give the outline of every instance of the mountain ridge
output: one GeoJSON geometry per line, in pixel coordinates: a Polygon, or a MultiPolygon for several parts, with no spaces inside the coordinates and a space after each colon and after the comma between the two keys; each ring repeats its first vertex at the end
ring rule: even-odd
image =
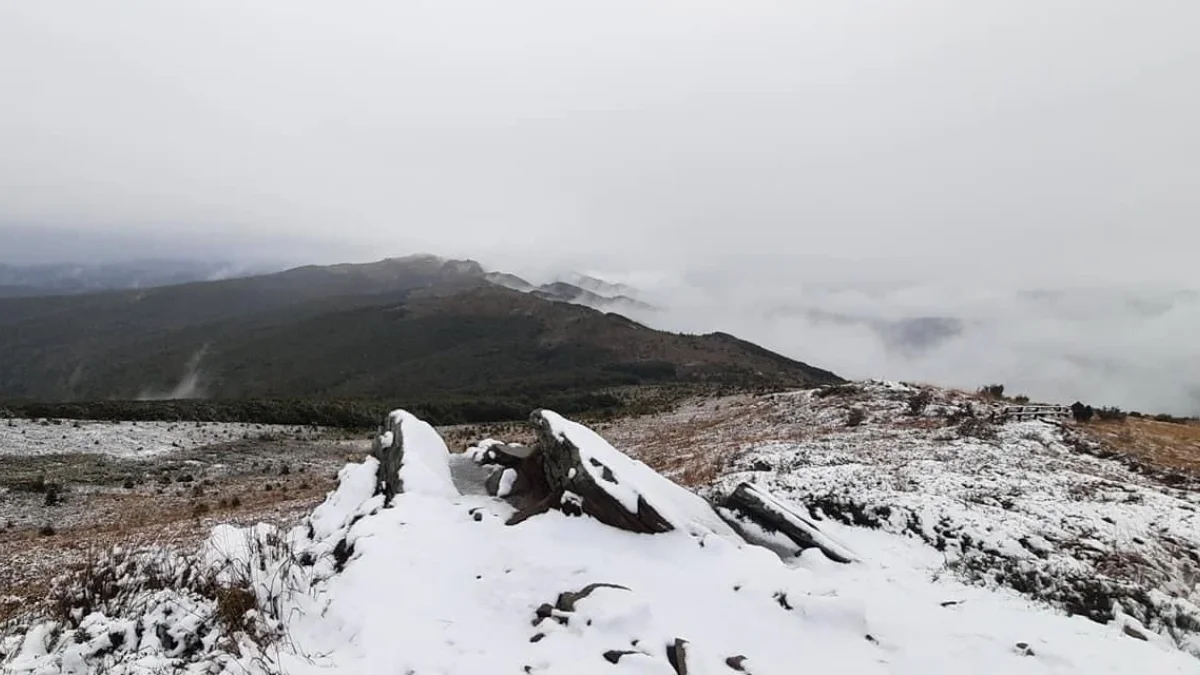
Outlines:
{"type": "Polygon", "coordinates": [[[0,397],[54,400],[141,398],[161,391],[222,398],[295,397],[386,397],[417,386],[432,395],[484,396],[596,390],[617,386],[670,383],[701,383],[750,387],[791,387],[840,381],[836,375],[721,334],[690,336],[657,331],[619,315],[501,287],[488,281],[479,263],[422,255],[358,265],[308,266],[254,277],[82,295],[0,299],[0,397]],[[405,384],[396,379],[402,367],[405,384]]]}

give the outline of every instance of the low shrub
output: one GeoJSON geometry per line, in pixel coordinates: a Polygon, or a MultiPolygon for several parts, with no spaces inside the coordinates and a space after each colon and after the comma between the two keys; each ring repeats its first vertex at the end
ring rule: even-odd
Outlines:
{"type": "Polygon", "coordinates": [[[866,414],[864,410],[860,408],[854,408],[849,411],[846,422],[846,427],[856,427],[862,425],[866,420],[866,414]]]}
{"type": "Polygon", "coordinates": [[[1004,400],[1004,395],[1005,385],[1001,384],[990,384],[982,387],[978,390],[978,394],[986,398],[989,398],[995,400],[1004,400]]]}
{"type": "Polygon", "coordinates": [[[1095,411],[1090,405],[1086,405],[1078,401],[1071,405],[1072,414],[1074,419],[1079,422],[1088,422],[1094,417],[1095,411]]]}
{"type": "Polygon", "coordinates": [[[922,389],[908,399],[909,413],[914,416],[920,416],[932,401],[933,397],[932,392],[926,389],[922,389]]]}

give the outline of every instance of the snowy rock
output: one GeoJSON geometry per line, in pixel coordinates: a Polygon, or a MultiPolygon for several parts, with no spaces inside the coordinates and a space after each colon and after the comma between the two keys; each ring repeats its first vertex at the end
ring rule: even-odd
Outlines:
{"type": "Polygon", "coordinates": [[[767,532],[784,534],[801,551],[812,548],[818,549],[834,562],[845,563],[853,562],[858,559],[849,549],[822,532],[817,524],[793,510],[769,494],[748,483],[741,483],[724,501],[723,515],[728,512],[727,520],[742,536],[753,542],[755,531],[745,527],[745,521],[749,520],[767,532]]]}
{"type": "Polygon", "coordinates": [[[398,492],[422,493],[435,496],[454,497],[460,495],[453,482],[449,464],[449,451],[444,441],[430,425],[404,410],[397,409],[389,414],[374,445],[373,454],[379,462],[377,491],[384,496],[385,505],[389,504],[398,492]]]}
{"type": "Polygon", "coordinates": [[[715,534],[740,542],[740,538],[715,512],[705,500],[618,451],[591,429],[546,410],[538,410],[530,417],[538,438],[536,450],[524,466],[542,475],[530,479],[530,484],[542,487],[546,493],[541,499],[514,516],[514,524],[554,507],[568,513],[580,512],[616,528],[643,534],[663,533],[678,529],[697,535],[715,534]]]}
{"type": "Polygon", "coordinates": [[[506,443],[492,439],[486,439],[467,449],[464,454],[477,464],[486,465],[515,466],[533,453],[534,449],[520,444],[506,443]]]}
{"type": "Polygon", "coordinates": [[[502,467],[492,472],[488,477],[485,483],[487,494],[501,498],[507,498],[520,495],[527,492],[529,487],[526,481],[522,480],[522,474],[515,468],[506,468],[502,467]]]}

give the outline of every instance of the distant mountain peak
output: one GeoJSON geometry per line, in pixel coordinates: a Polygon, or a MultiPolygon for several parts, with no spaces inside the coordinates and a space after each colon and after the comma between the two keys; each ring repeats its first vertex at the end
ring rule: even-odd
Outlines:
{"type": "Polygon", "coordinates": [[[492,284],[513,290],[524,292],[530,292],[536,289],[534,285],[522,278],[512,274],[501,272],[489,272],[484,275],[485,279],[492,284]]]}
{"type": "Polygon", "coordinates": [[[559,279],[537,286],[517,276],[501,272],[490,272],[484,275],[484,279],[494,285],[531,294],[546,300],[582,305],[606,312],[655,311],[655,307],[630,296],[636,293],[632,288],[619,284],[612,284],[588,275],[573,273],[559,279]]]}

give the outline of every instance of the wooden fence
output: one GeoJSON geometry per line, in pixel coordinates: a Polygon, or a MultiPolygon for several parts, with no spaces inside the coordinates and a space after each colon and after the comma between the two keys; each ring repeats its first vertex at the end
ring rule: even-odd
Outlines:
{"type": "Polygon", "coordinates": [[[1068,406],[1052,405],[1011,405],[1001,411],[1001,420],[1006,421],[1023,421],[1037,419],[1067,419],[1072,415],[1071,410],[1068,406]]]}

